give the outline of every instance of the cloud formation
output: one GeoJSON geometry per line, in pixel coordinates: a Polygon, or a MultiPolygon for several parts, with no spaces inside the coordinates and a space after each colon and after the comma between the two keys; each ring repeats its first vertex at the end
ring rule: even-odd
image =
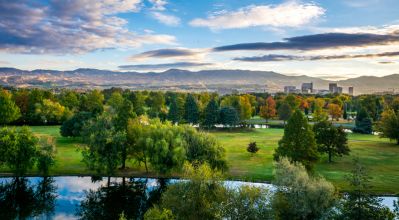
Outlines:
{"type": "Polygon", "coordinates": [[[288,38],[285,38],[284,41],[267,43],[263,42],[253,43],[247,43],[223,46],[214,48],[213,51],[219,51],[217,52],[225,51],[248,50],[315,50],[331,48],[350,47],[361,47],[375,45],[387,45],[399,42],[399,32],[394,32],[390,34],[381,34],[359,33],[355,33],[351,34],[347,33],[325,33],[312,35],[308,35],[288,38]]]}
{"type": "Polygon", "coordinates": [[[154,10],[160,11],[164,11],[166,9],[165,6],[169,3],[165,0],[149,0],[149,2],[153,5],[151,9],[154,10]]]}
{"type": "Polygon", "coordinates": [[[175,37],[168,35],[147,34],[141,35],[130,31],[126,28],[127,20],[121,18],[117,16],[120,13],[129,13],[139,11],[141,0],[100,0],[96,1],[86,0],[71,0],[67,1],[59,0],[51,0],[46,4],[42,4],[35,1],[27,0],[10,1],[0,0],[0,51],[19,53],[36,53],[34,54],[47,53],[61,54],[70,53],[84,53],[96,50],[115,48],[127,48],[136,47],[146,44],[175,44],[175,37]]]}
{"type": "Polygon", "coordinates": [[[238,9],[237,11],[221,11],[214,13],[206,18],[198,18],[191,21],[190,25],[197,27],[206,27],[217,30],[220,29],[230,29],[254,27],[258,26],[281,27],[299,27],[309,23],[320,17],[325,13],[324,9],[314,4],[301,4],[296,1],[292,1],[278,5],[254,5],[238,9]]]}
{"type": "Polygon", "coordinates": [[[175,48],[171,49],[161,49],[144,52],[130,57],[129,60],[144,60],[150,58],[186,58],[195,57],[201,54],[203,52],[196,50],[192,49],[180,48],[175,48]]]}
{"type": "Polygon", "coordinates": [[[266,62],[287,61],[305,61],[326,60],[343,59],[364,58],[369,58],[388,57],[392,57],[399,56],[399,51],[397,52],[389,52],[373,54],[367,54],[345,55],[333,55],[325,56],[321,55],[317,56],[305,56],[285,55],[271,54],[262,56],[244,57],[234,58],[233,60],[239,61],[254,62],[266,62]]]}
{"type": "Polygon", "coordinates": [[[176,17],[176,16],[159,12],[152,12],[151,14],[153,18],[157,20],[161,23],[170,26],[177,26],[179,25],[181,21],[180,18],[176,17]]]}
{"type": "Polygon", "coordinates": [[[119,66],[119,69],[124,70],[158,70],[163,69],[178,68],[182,68],[197,67],[210,66],[214,64],[210,63],[206,63],[188,62],[175,62],[177,63],[172,63],[154,64],[150,64],[130,65],[123,65],[119,66]]]}

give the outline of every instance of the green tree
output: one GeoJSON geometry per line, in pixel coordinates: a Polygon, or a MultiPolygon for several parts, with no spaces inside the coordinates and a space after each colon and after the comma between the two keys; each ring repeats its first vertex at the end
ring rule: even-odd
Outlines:
{"type": "Polygon", "coordinates": [[[208,165],[202,165],[197,168],[187,164],[184,167],[184,177],[190,180],[188,181],[181,182],[169,186],[167,190],[162,195],[160,208],[163,209],[171,210],[176,219],[188,219],[192,220],[213,219],[219,219],[221,212],[219,205],[225,202],[227,192],[220,180],[220,173],[214,172],[208,165]],[[181,199],[186,198],[188,199],[181,199]]]}
{"type": "Polygon", "coordinates": [[[158,120],[155,120],[149,125],[148,134],[145,144],[146,143],[149,154],[149,161],[154,169],[158,172],[162,174],[168,173],[174,170],[179,170],[182,166],[185,159],[185,144],[186,144],[183,140],[182,135],[178,126],[173,126],[170,122],[163,123],[158,120]]]}
{"type": "Polygon", "coordinates": [[[122,105],[124,101],[124,98],[123,98],[121,93],[119,92],[113,92],[107,101],[107,105],[111,106],[114,111],[116,111],[121,108],[122,105]]]}
{"type": "Polygon", "coordinates": [[[347,176],[347,179],[353,189],[344,199],[343,205],[340,211],[341,215],[338,219],[351,220],[359,220],[368,219],[385,220],[389,219],[392,220],[395,218],[394,213],[391,212],[388,207],[381,205],[382,199],[375,196],[369,194],[368,192],[372,186],[370,184],[370,178],[365,167],[361,164],[357,158],[355,158],[354,163],[354,168],[351,173],[351,174],[347,176]]]}
{"type": "Polygon", "coordinates": [[[122,131],[125,132],[127,128],[128,122],[131,118],[132,119],[136,117],[132,103],[128,100],[127,99],[123,99],[120,105],[116,110],[115,113],[116,113],[114,117],[113,118],[113,122],[115,126],[115,127],[118,131],[122,131]]]}
{"type": "Polygon", "coordinates": [[[197,101],[193,95],[192,94],[188,94],[187,98],[186,96],[185,108],[184,106],[185,111],[184,120],[185,118],[186,122],[193,124],[197,124],[199,121],[199,107],[197,101]]]}
{"type": "Polygon", "coordinates": [[[177,101],[177,97],[173,95],[170,105],[167,119],[170,120],[173,124],[177,123],[181,121],[181,116],[179,111],[179,107],[177,101]]]}
{"type": "Polygon", "coordinates": [[[354,132],[366,134],[371,134],[373,130],[372,129],[372,120],[365,108],[361,108],[357,113],[355,124],[354,132]]]}
{"type": "Polygon", "coordinates": [[[289,104],[285,103],[283,103],[278,109],[278,113],[279,119],[284,121],[284,126],[286,122],[291,116],[292,114],[292,109],[289,104]]]}
{"type": "Polygon", "coordinates": [[[224,125],[224,126],[235,127],[239,122],[239,117],[238,113],[235,108],[231,107],[222,107],[220,111],[220,123],[224,125]]]}
{"type": "Polygon", "coordinates": [[[52,167],[55,163],[55,147],[54,142],[51,138],[46,140],[42,140],[40,144],[41,145],[38,149],[37,154],[37,167],[40,172],[43,176],[48,176],[51,165],[52,167]]]}
{"type": "Polygon", "coordinates": [[[291,219],[295,220],[310,219],[329,219],[329,213],[332,213],[337,200],[334,186],[329,182],[322,178],[318,178],[309,176],[304,166],[299,163],[290,163],[289,159],[285,158],[281,158],[275,165],[275,178],[274,183],[277,189],[273,196],[273,209],[276,219],[291,219]]]}
{"type": "Polygon", "coordinates": [[[174,220],[175,218],[171,210],[167,209],[160,209],[159,207],[155,206],[147,211],[144,216],[144,220],[174,220]]]}
{"type": "Polygon", "coordinates": [[[148,163],[147,165],[148,158],[150,154],[149,146],[147,142],[147,137],[149,136],[149,132],[150,126],[148,126],[150,122],[147,117],[143,116],[139,116],[139,117],[129,121],[127,129],[127,142],[129,146],[131,156],[136,159],[139,163],[144,163],[147,174],[148,172],[148,163]]]}
{"type": "Polygon", "coordinates": [[[70,110],[76,110],[79,106],[80,103],[79,100],[77,93],[73,91],[69,90],[63,90],[59,96],[59,100],[60,104],[66,107],[70,110]]]}
{"type": "Polygon", "coordinates": [[[33,167],[35,163],[36,157],[38,140],[29,129],[28,127],[23,127],[17,130],[13,129],[3,128],[0,131],[0,150],[2,154],[2,158],[0,160],[4,162],[13,172],[15,175],[20,176],[24,175],[27,171],[33,167]]]}
{"type": "Polygon", "coordinates": [[[60,128],[60,134],[64,137],[80,137],[84,126],[92,117],[92,113],[82,111],[75,114],[70,118],[67,120],[63,122],[60,128]]]}
{"type": "Polygon", "coordinates": [[[379,121],[378,125],[378,129],[380,133],[380,136],[383,137],[388,138],[392,140],[396,140],[396,141],[399,146],[399,110],[396,114],[395,111],[391,109],[386,109],[382,114],[381,120],[379,121]]]}
{"type": "Polygon", "coordinates": [[[291,161],[295,162],[299,162],[303,164],[308,169],[312,169],[313,165],[319,158],[315,139],[314,134],[311,128],[308,123],[306,118],[300,110],[297,110],[288,121],[287,125],[285,126],[283,138],[279,141],[278,145],[279,145],[274,154],[274,159],[277,160],[281,157],[288,157],[291,161]]]}
{"type": "Polygon", "coordinates": [[[41,103],[37,103],[36,106],[35,112],[38,118],[40,118],[41,122],[45,124],[51,124],[49,125],[59,124],[66,120],[68,118],[69,118],[72,113],[67,109],[59,103],[48,99],[44,99],[41,103]]]}
{"type": "Polygon", "coordinates": [[[129,96],[129,99],[132,103],[134,107],[134,112],[135,112],[137,116],[143,115],[145,112],[145,96],[141,93],[143,92],[137,91],[133,91],[135,92],[131,92],[129,96]]]}
{"type": "Polygon", "coordinates": [[[325,120],[319,122],[314,125],[313,130],[315,134],[316,141],[318,148],[319,152],[328,154],[328,160],[331,164],[333,156],[337,156],[348,155],[350,151],[347,142],[347,135],[342,127],[336,127],[330,122],[325,120]]]}
{"type": "Polygon", "coordinates": [[[94,115],[100,115],[103,111],[104,109],[103,104],[104,100],[104,96],[101,92],[97,90],[94,90],[81,97],[82,98],[80,110],[90,112],[94,115]]]}
{"type": "Polygon", "coordinates": [[[83,157],[83,161],[89,169],[96,170],[98,173],[103,174],[111,175],[115,174],[118,165],[126,161],[122,161],[121,152],[122,147],[126,145],[126,135],[122,132],[116,130],[112,122],[112,118],[106,115],[101,115],[96,118],[88,123],[83,130],[82,135],[87,146],[83,149],[82,153],[83,157]]]}
{"type": "Polygon", "coordinates": [[[0,90],[0,125],[2,125],[7,124],[16,120],[21,116],[20,110],[13,100],[11,95],[8,91],[4,90],[0,90]]]}
{"type": "Polygon", "coordinates": [[[227,162],[225,158],[225,150],[218,142],[215,137],[214,137],[209,134],[202,132],[197,132],[196,129],[189,126],[183,126],[182,134],[184,140],[186,144],[185,146],[186,156],[187,160],[192,163],[196,163],[198,162],[202,164],[206,163],[210,165],[212,169],[216,169],[220,171],[226,171],[228,167],[227,166],[227,162]]]}
{"type": "Polygon", "coordinates": [[[292,110],[294,110],[298,108],[300,103],[300,100],[296,98],[293,94],[289,94],[284,100],[285,104],[286,103],[290,106],[292,110]]]}
{"type": "Polygon", "coordinates": [[[153,118],[160,117],[163,112],[165,108],[165,97],[163,93],[161,92],[155,92],[151,91],[146,101],[148,106],[150,107],[150,109],[149,116],[153,118]]]}
{"type": "Polygon", "coordinates": [[[208,129],[213,127],[218,123],[219,119],[219,106],[216,100],[215,99],[211,99],[204,110],[204,119],[202,125],[208,129]]]}
{"type": "Polygon", "coordinates": [[[227,202],[221,206],[222,219],[236,219],[234,220],[249,219],[253,220],[262,219],[273,219],[273,213],[272,208],[270,204],[272,195],[267,189],[259,187],[243,186],[236,189],[232,189],[228,190],[227,195],[227,202]]]}

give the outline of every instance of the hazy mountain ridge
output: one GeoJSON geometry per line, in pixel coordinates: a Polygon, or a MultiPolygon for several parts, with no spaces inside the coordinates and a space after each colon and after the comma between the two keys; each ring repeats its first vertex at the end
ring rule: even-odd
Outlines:
{"type": "MultiPolygon", "coordinates": [[[[249,88],[253,85],[267,86],[270,91],[282,91],[285,85],[293,85],[299,87],[304,82],[313,82],[316,89],[328,89],[328,84],[330,81],[319,78],[302,75],[300,76],[289,76],[270,71],[229,70],[205,70],[196,72],[178,69],[172,69],[162,72],[149,72],[145,73],[135,72],[124,72],[83,68],[69,71],[46,70],[41,69],[30,71],[22,70],[14,68],[0,68],[0,84],[9,86],[24,87],[81,87],[85,88],[96,87],[105,87],[118,86],[135,89],[139,88],[143,89],[148,88],[161,87],[186,86],[196,86],[207,87],[213,85],[222,88],[231,88],[247,86],[249,88]]],[[[384,77],[364,76],[345,80],[335,81],[341,86],[345,87],[354,86],[357,93],[366,93],[389,90],[393,88],[399,87],[399,74],[394,74],[384,77]]]]}

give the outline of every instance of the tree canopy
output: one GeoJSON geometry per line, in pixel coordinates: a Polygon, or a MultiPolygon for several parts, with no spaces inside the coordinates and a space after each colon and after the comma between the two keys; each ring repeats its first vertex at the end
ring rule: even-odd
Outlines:
{"type": "Polygon", "coordinates": [[[301,111],[297,110],[288,121],[287,125],[285,126],[283,138],[279,141],[278,145],[279,145],[274,154],[274,159],[277,160],[281,157],[288,157],[291,161],[295,162],[299,162],[303,164],[308,169],[312,169],[313,165],[319,158],[315,139],[313,131],[308,123],[306,118],[301,111]]]}

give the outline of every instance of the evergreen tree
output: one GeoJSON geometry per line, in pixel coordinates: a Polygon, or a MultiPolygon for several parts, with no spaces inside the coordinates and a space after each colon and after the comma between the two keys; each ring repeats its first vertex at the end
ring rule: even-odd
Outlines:
{"type": "Polygon", "coordinates": [[[343,119],[348,120],[348,116],[346,108],[344,108],[343,117],[343,119]]]}
{"type": "Polygon", "coordinates": [[[365,108],[361,108],[360,111],[358,111],[356,118],[354,132],[366,134],[371,134],[372,132],[372,120],[365,108]]]}
{"type": "Polygon", "coordinates": [[[279,119],[284,121],[284,126],[286,122],[286,120],[287,120],[291,117],[292,111],[292,109],[289,104],[285,103],[283,103],[278,109],[278,113],[279,119]]]}
{"type": "Polygon", "coordinates": [[[220,111],[220,121],[223,125],[232,127],[236,126],[239,122],[239,116],[235,108],[231,107],[223,107],[220,111]]]}
{"type": "Polygon", "coordinates": [[[204,111],[204,115],[203,126],[205,126],[207,128],[211,128],[217,124],[219,119],[219,107],[217,101],[214,99],[212,99],[207,105],[204,111]]]}
{"type": "Polygon", "coordinates": [[[291,161],[295,162],[299,162],[303,164],[308,170],[312,169],[313,165],[319,158],[317,150],[316,142],[313,131],[308,123],[306,118],[300,110],[297,110],[288,121],[287,125],[285,126],[283,138],[279,141],[278,145],[279,145],[274,154],[274,159],[278,161],[280,157],[288,157],[291,161]]]}
{"type": "Polygon", "coordinates": [[[177,123],[180,122],[181,118],[181,115],[179,113],[179,107],[178,105],[176,96],[173,96],[171,101],[168,114],[167,119],[173,122],[173,123],[177,123]]]}
{"type": "Polygon", "coordinates": [[[0,91],[0,125],[2,125],[7,124],[16,120],[21,116],[20,111],[18,107],[12,99],[11,94],[5,90],[1,90],[3,91],[0,91]]]}
{"type": "Polygon", "coordinates": [[[199,121],[199,109],[198,104],[195,98],[192,94],[189,94],[186,99],[185,106],[185,118],[186,122],[193,124],[197,124],[199,121]]]}
{"type": "Polygon", "coordinates": [[[318,148],[319,152],[328,154],[329,162],[332,162],[332,156],[340,156],[349,154],[350,150],[347,144],[347,135],[344,131],[342,127],[336,127],[330,122],[325,120],[319,122],[314,125],[313,130],[315,134],[316,141],[318,148]]]}

